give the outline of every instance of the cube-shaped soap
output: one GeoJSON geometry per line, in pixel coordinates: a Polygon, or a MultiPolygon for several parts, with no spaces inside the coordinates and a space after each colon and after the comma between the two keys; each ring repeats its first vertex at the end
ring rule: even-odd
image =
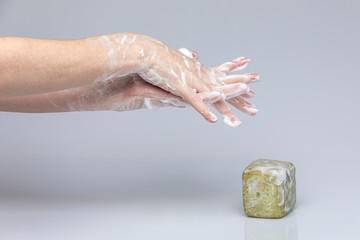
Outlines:
{"type": "Polygon", "coordinates": [[[263,218],[280,218],[291,212],[295,205],[296,201],[296,192],[295,169],[294,165],[289,162],[264,159],[258,159],[250,164],[243,172],[243,201],[245,213],[249,216],[263,218]]]}

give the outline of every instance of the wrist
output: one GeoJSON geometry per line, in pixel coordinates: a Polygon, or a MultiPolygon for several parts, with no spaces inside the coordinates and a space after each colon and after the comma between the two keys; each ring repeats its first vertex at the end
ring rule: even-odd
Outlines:
{"type": "Polygon", "coordinates": [[[122,76],[129,74],[136,73],[142,70],[144,63],[143,59],[145,54],[145,50],[142,38],[143,38],[143,35],[133,33],[126,32],[122,33],[118,33],[97,37],[97,41],[102,49],[104,57],[103,71],[105,76],[109,76],[113,77],[122,76]]]}
{"type": "Polygon", "coordinates": [[[165,49],[165,44],[158,40],[146,35],[127,32],[122,33],[118,33],[109,35],[115,44],[117,48],[117,53],[119,57],[123,62],[123,67],[120,63],[117,67],[121,68],[116,70],[122,72],[121,69],[128,69],[128,74],[141,72],[147,69],[152,66],[154,61],[156,58],[155,52],[154,50],[160,46],[165,49]]]}

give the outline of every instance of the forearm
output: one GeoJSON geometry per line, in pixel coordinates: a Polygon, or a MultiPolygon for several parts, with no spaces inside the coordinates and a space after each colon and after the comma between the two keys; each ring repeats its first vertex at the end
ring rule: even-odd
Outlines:
{"type": "Polygon", "coordinates": [[[37,113],[58,112],[83,111],[106,110],[115,110],[108,106],[112,101],[116,104],[120,104],[128,99],[132,99],[130,95],[124,94],[124,90],[129,86],[129,79],[133,79],[130,77],[116,78],[108,82],[98,82],[74,88],[53,92],[33,95],[9,97],[0,98],[0,111],[9,112],[37,113]]]}
{"type": "Polygon", "coordinates": [[[76,89],[69,89],[71,90],[66,90],[49,93],[37,94],[38,95],[21,96],[0,98],[0,111],[9,112],[37,113],[58,112],[66,112],[71,111],[71,103],[75,101],[79,97],[76,93],[76,89]]]}
{"type": "Polygon", "coordinates": [[[50,40],[8,37],[0,38],[0,97],[23,96],[61,90],[80,86],[92,83],[97,79],[113,71],[119,71],[120,68],[124,73],[131,68],[128,66],[136,64],[129,58],[116,62],[117,66],[111,66],[109,62],[109,44],[115,45],[114,38],[122,34],[111,35],[74,40],[50,40]]]}

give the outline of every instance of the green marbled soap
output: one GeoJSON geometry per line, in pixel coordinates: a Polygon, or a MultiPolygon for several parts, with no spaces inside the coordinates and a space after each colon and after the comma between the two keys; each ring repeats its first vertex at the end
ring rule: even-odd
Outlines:
{"type": "Polygon", "coordinates": [[[243,172],[243,201],[245,213],[250,217],[267,218],[281,218],[291,212],[295,205],[296,201],[296,192],[295,169],[294,165],[289,162],[264,159],[258,159],[250,164],[243,172]]]}

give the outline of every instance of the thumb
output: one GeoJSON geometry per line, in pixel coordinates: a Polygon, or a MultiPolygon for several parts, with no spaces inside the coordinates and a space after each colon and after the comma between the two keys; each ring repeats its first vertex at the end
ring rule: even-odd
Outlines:
{"type": "Polygon", "coordinates": [[[185,48],[180,48],[179,51],[186,56],[190,58],[192,58],[196,60],[198,60],[198,53],[195,51],[191,51],[185,48]]]}

